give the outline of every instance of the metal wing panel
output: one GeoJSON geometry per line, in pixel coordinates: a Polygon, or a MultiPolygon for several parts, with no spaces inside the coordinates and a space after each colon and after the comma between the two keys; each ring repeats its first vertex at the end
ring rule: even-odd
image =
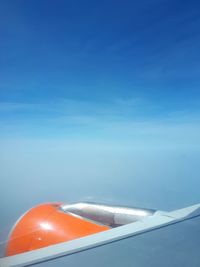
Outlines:
{"type": "Polygon", "coordinates": [[[199,257],[200,249],[200,216],[188,219],[187,220],[153,230],[143,233],[121,240],[91,249],[41,263],[34,265],[38,267],[68,266],[73,267],[91,266],[102,267],[100,266],[109,267],[113,266],[118,267],[130,266],[139,267],[156,267],[158,266],[167,267],[171,266],[176,267],[195,267],[200,266],[200,255],[199,257]]]}
{"type": "Polygon", "coordinates": [[[159,212],[152,216],[148,217],[141,221],[133,223],[94,235],[41,249],[34,251],[6,258],[0,260],[0,266],[4,267],[9,266],[22,266],[35,265],[39,267],[54,266],[112,266],[132,266],[136,267],[151,266],[182,266],[200,266],[199,252],[200,242],[199,236],[200,232],[200,205],[196,205],[191,207],[171,212],[159,212]]]}

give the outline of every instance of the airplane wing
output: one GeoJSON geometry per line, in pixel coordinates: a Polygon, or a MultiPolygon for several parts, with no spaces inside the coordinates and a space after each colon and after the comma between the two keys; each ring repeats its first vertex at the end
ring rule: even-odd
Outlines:
{"type": "Polygon", "coordinates": [[[18,266],[55,267],[66,266],[75,267],[90,266],[101,267],[99,266],[110,267],[112,266],[117,267],[127,266],[142,267],[155,267],[159,266],[164,267],[196,267],[200,266],[200,204],[170,212],[163,212],[159,211],[154,213],[150,216],[145,217],[137,221],[101,232],[77,239],[45,247],[28,252],[2,258],[0,261],[0,267],[18,266]]]}

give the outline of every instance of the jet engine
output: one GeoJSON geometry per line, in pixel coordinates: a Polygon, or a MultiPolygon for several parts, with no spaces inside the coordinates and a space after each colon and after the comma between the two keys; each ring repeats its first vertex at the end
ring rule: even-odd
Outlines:
{"type": "Polygon", "coordinates": [[[16,223],[10,233],[6,249],[6,256],[9,256],[37,249],[55,244],[72,240],[108,230],[111,228],[116,227],[143,219],[145,217],[153,215],[155,211],[147,209],[123,207],[83,202],[81,203],[70,204],[58,203],[48,203],[39,205],[31,209],[20,218],[16,223]]]}
{"type": "Polygon", "coordinates": [[[31,209],[26,213],[18,220],[10,234],[6,250],[6,256],[9,256],[21,253],[26,252],[48,246],[58,243],[68,241],[103,231],[110,229],[108,226],[101,225],[85,219],[79,216],[64,212],[60,209],[61,203],[50,203],[48,204],[43,204],[35,207],[31,209]]]}

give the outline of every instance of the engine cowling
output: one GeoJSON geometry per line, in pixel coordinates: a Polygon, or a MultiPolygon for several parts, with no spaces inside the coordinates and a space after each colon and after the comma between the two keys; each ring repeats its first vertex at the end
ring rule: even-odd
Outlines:
{"type": "Polygon", "coordinates": [[[6,256],[9,256],[37,249],[59,243],[75,239],[107,230],[110,228],[107,226],[97,224],[94,222],[86,220],[84,218],[76,216],[70,213],[65,213],[59,208],[63,203],[47,203],[35,207],[31,209],[20,218],[15,225],[12,230],[9,237],[7,246],[6,251],[6,256]]]}

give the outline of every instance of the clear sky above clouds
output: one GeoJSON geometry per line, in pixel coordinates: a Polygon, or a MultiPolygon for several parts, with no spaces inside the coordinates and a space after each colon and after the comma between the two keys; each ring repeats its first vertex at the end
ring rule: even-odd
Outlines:
{"type": "Polygon", "coordinates": [[[38,203],[46,201],[72,201],[88,199],[156,208],[171,209],[199,202],[198,164],[200,157],[199,149],[200,123],[200,3],[196,1],[175,0],[107,1],[88,1],[14,0],[0,2],[0,142],[1,214],[5,214],[0,220],[0,225],[11,224],[25,210],[38,203]],[[11,201],[16,205],[8,210],[11,201]]]}
{"type": "Polygon", "coordinates": [[[200,82],[199,52],[200,42],[200,22],[198,1],[172,1],[158,0],[150,1],[146,0],[140,1],[66,1],[62,0],[56,1],[22,1],[2,1],[0,5],[1,24],[0,25],[1,41],[0,45],[1,57],[0,69],[1,75],[0,81],[1,119],[7,123],[19,120],[25,128],[32,120],[47,124],[46,127],[51,126],[51,120],[67,119],[77,115],[78,119],[76,124],[85,123],[91,118],[119,117],[123,120],[154,119],[172,116],[177,112],[179,116],[194,115],[199,112],[200,82]]]}

